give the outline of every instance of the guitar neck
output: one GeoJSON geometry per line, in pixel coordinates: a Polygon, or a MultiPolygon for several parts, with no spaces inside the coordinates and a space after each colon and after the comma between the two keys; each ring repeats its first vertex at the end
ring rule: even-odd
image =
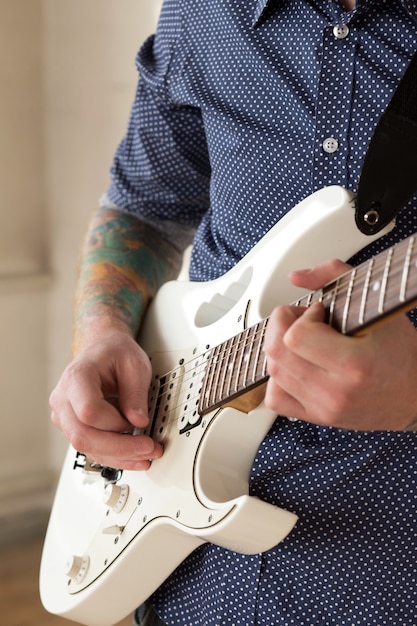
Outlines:
{"type": "MultiPolygon", "coordinates": [[[[310,293],[293,304],[297,306],[309,307],[316,302],[321,302],[325,310],[328,324],[344,335],[355,335],[391,316],[409,310],[417,304],[417,236],[412,236],[347,272],[321,289],[310,293]]],[[[268,319],[265,319],[214,348],[209,357],[200,398],[199,409],[200,414],[204,414],[228,403],[265,382],[268,378],[266,360],[264,349],[264,340],[268,319]]]]}

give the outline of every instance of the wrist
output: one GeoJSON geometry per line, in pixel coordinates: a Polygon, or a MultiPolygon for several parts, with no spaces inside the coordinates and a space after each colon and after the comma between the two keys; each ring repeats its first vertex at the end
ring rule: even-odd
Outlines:
{"type": "Polygon", "coordinates": [[[74,330],[72,350],[74,356],[89,346],[94,345],[103,340],[103,337],[108,337],[111,335],[127,336],[131,338],[135,338],[137,334],[137,329],[128,324],[124,319],[119,317],[113,313],[106,313],[102,312],[87,316],[77,320],[74,330]]]}

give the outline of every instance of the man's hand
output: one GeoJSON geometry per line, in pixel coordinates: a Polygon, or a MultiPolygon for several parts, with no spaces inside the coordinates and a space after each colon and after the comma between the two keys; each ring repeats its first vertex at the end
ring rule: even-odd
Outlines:
{"type": "Polygon", "coordinates": [[[161,285],[176,276],[181,265],[182,254],[178,248],[166,240],[147,222],[125,212],[103,207],[93,215],[85,240],[75,301],[73,350],[76,356],[65,370],[50,398],[51,418],[76,450],[87,455],[98,464],[120,469],[138,470],[149,468],[151,460],[162,455],[162,447],[147,436],[136,435],[134,431],[148,425],[147,402],[151,370],[148,358],[134,340],[149,303],[161,285]]]}
{"type": "MultiPolygon", "coordinates": [[[[400,315],[358,337],[343,336],[324,322],[324,309],[319,302],[307,309],[293,306],[280,306],[274,310],[268,323],[265,345],[270,378],[268,382],[265,401],[268,406],[280,414],[327,426],[361,430],[417,430],[417,334],[414,327],[405,315],[400,315]]],[[[295,285],[314,291],[345,272],[350,267],[339,261],[332,261],[312,269],[292,273],[290,279],[295,285]]]]}
{"type": "Polygon", "coordinates": [[[96,332],[68,366],[50,397],[51,417],[54,424],[59,427],[75,449],[86,454],[96,462],[109,467],[131,470],[145,470],[149,468],[151,460],[160,457],[163,452],[162,447],[147,436],[132,434],[135,428],[142,429],[148,424],[147,407],[148,388],[151,375],[150,363],[146,355],[129,334],[116,330],[100,332],[98,327],[96,332]]]}

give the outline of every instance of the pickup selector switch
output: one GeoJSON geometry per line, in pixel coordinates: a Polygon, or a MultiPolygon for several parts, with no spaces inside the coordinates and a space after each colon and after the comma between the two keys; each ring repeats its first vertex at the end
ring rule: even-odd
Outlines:
{"type": "Polygon", "coordinates": [[[104,503],[111,508],[114,512],[118,513],[122,511],[127,501],[129,493],[129,486],[126,484],[119,485],[111,483],[106,486],[104,493],[104,503]]]}

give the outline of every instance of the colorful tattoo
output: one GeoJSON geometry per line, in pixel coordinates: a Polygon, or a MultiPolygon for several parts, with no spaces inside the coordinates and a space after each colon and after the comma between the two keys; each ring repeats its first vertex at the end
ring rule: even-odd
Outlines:
{"type": "Polygon", "coordinates": [[[181,254],[177,249],[164,239],[150,226],[131,215],[114,210],[101,210],[95,217],[90,226],[83,255],[76,299],[76,333],[82,333],[83,325],[97,315],[109,314],[129,327],[132,333],[136,335],[142,318],[150,301],[162,283],[176,276],[181,265],[181,254]]]}

